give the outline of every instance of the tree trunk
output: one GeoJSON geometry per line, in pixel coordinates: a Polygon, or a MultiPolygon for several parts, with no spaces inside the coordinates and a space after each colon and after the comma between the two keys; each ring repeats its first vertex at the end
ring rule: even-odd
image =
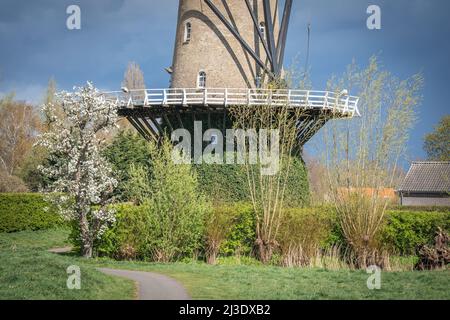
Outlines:
{"type": "Polygon", "coordinates": [[[217,261],[217,257],[215,252],[210,252],[207,256],[207,263],[211,265],[215,265],[217,261]]]}
{"type": "Polygon", "coordinates": [[[258,239],[257,242],[258,248],[258,252],[260,260],[263,264],[265,264],[269,263],[272,257],[273,252],[273,248],[271,244],[261,239],[258,239]]]}
{"type": "Polygon", "coordinates": [[[211,241],[211,243],[207,245],[206,251],[206,255],[207,263],[213,265],[215,265],[217,261],[217,256],[219,251],[220,245],[220,244],[214,241],[211,241]]]}
{"type": "Polygon", "coordinates": [[[86,213],[82,213],[80,216],[80,229],[82,245],[81,252],[82,250],[82,256],[86,258],[90,258],[92,257],[93,249],[93,245],[91,237],[89,230],[89,222],[88,224],[86,213]]]}
{"type": "Polygon", "coordinates": [[[89,244],[83,244],[82,253],[83,257],[86,258],[92,258],[92,246],[89,244]]]}

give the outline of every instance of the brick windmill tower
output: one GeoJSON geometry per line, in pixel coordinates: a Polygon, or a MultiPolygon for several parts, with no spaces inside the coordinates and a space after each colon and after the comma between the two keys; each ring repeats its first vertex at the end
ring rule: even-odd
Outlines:
{"type": "Polygon", "coordinates": [[[172,70],[173,69],[171,86],[175,88],[257,88],[262,86],[263,77],[271,74],[275,75],[280,72],[291,6],[292,1],[287,1],[283,22],[283,35],[280,36],[277,1],[253,0],[216,1],[208,0],[181,0],[179,6],[178,23],[172,70]]]}
{"type": "Polygon", "coordinates": [[[158,141],[162,134],[181,128],[192,130],[195,121],[202,121],[204,130],[213,128],[225,130],[233,126],[226,110],[231,106],[241,105],[251,107],[257,105],[286,106],[304,109],[302,118],[298,120],[298,137],[300,146],[306,143],[329,119],[353,117],[357,112],[358,97],[349,96],[346,90],[339,94],[332,92],[282,89],[268,89],[266,84],[270,81],[282,77],[284,54],[293,0],[279,1],[275,0],[180,0],[174,53],[172,66],[166,69],[171,75],[170,88],[137,90],[129,90],[125,88],[121,91],[104,93],[106,99],[114,99],[119,106],[120,114],[128,119],[138,132],[147,139],[158,141]]]}

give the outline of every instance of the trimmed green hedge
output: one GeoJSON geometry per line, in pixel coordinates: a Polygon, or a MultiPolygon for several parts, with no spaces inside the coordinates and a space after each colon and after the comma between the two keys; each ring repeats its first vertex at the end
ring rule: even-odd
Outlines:
{"type": "MultiPolygon", "coordinates": [[[[417,247],[424,244],[432,244],[438,227],[450,232],[450,211],[428,211],[388,210],[385,217],[385,222],[380,233],[381,244],[396,254],[407,255],[415,255],[417,247]]],[[[295,208],[287,210],[284,219],[284,223],[280,231],[280,241],[297,240],[302,237],[306,237],[303,241],[314,242],[324,248],[336,244],[345,246],[345,240],[339,226],[334,208],[327,206],[317,207],[295,208]]],[[[240,217],[238,222],[221,248],[221,253],[227,255],[235,253],[236,248],[245,244],[243,254],[250,251],[255,238],[254,232],[250,232],[255,224],[253,211],[249,205],[240,204],[233,206],[220,206],[219,210],[226,210],[235,217],[240,217]]]]}
{"type": "MultiPolygon", "coordinates": [[[[121,260],[124,259],[133,259],[144,260],[148,259],[148,247],[147,243],[150,236],[143,224],[147,222],[146,217],[147,214],[145,206],[139,206],[128,203],[122,203],[113,206],[116,211],[116,221],[103,235],[96,243],[96,251],[99,256],[106,256],[121,260]]],[[[251,253],[255,239],[255,216],[251,204],[245,203],[238,203],[231,205],[216,206],[214,210],[230,216],[231,228],[220,248],[221,255],[227,256],[236,254],[247,255],[251,253]]],[[[76,237],[72,236],[72,240],[77,246],[76,237]]]]}
{"type": "MultiPolygon", "coordinates": [[[[417,246],[433,242],[436,229],[440,227],[448,231],[450,230],[450,211],[442,212],[395,210],[388,210],[380,235],[381,244],[395,254],[408,255],[414,255],[417,246]]],[[[339,226],[334,208],[329,206],[316,207],[294,208],[286,210],[278,239],[281,246],[294,242],[315,250],[317,246],[324,248],[337,244],[345,245],[345,241],[339,226]]],[[[147,249],[138,245],[146,236],[142,225],[145,213],[142,207],[126,204],[120,204],[115,206],[117,210],[117,220],[113,227],[107,231],[98,244],[98,254],[121,259],[130,258],[143,259],[145,255],[139,253],[147,249]],[[127,256],[128,251],[132,247],[136,249],[135,255],[127,256]]],[[[236,203],[235,204],[215,205],[214,210],[230,216],[230,230],[220,248],[221,257],[236,255],[250,255],[253,249],[255,241],[255,215],[250,203],[236,203]]]]}
{"type": "Polygon", "coordinates": [[[445,212],[449,213],[450,211],[450,207],[440,206],[406,206],[397,205],[393,206],[389,206],[387,211],[393,211],[412,212],[445,212]]]}
{"type": "Polygon", "coordinates": [[[397,210],[388,212],[386,219],[386,223],[382,231],[381,241],[385,245],[397,252],[403,255],[415,254],[417,247],[424,244],[433,244],[436,231],[439,227],[450,232],[450,211],[443,212],[439,211],[432,212],[428,211],[413,211],[397,210]]]}
{"type": "Polygon", "coordinates": [[[34,230],[47,229],[63,225],[63,220],[57,213],[55,209],[46,202],[41,194],[35,193],[0,193],[0,232],[14,232],[26,230],[34,230]]]}

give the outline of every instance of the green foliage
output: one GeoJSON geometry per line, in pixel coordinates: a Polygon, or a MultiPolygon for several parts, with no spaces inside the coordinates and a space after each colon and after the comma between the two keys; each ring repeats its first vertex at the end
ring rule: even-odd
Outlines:
{"type": "Polygon", "coordinates": [[[213,202],[218,203],[223,202],[230,203],[249,200],[248,195],[248,185],[245,173],[245,169],[242,165],[226,164],[221,165],[213,164],[207,164],[196,164],[194,167],[197,173],[199,183],[204,191],[213,202]]]}
{"type": "MultiPolygon", "coordinates": [[[[429,243],[433,243],[435,234],[438,227],[448,230],[450,230],[450,211],[442,208],[438,210],[433,211],[431,207],[421,211],[416,207],[408,208],[400,207],[395,210],[391,209],[387,211],[377,240],[383,248],[389,249],[391,253],[405,255],[416,255],[415,250],[417,246],[429,243]]],[[[322,208],[331,214],[330,218],[333,222],[324,247],[329,247],[334,245],[343,246],[348,246],[341,227],[335,217],[334,211],[332,207],[324,207],[322,208]]]]}
{"type": "MultiPolygon", "coordinates": [[[[246,170],[244,165],[229,165],[225,164],[221,165],[213,164],[202,164],[194,166],[198,176],[199,183],[204,191],[214,203],[224,203],[247,202],[251,200],[249,196],[249,188],[246,170]]],[[[309,199],[309,186],[306,167],[300,158],[293,157],[289,176],[287,182],[285,197],[285,205],[289,207],[301,207],[308,203],[309,199]]]]}
{"type": "MultiPolygon", "coordinates": [[[[328,249],[335,245],[346,247],[346,241],[339,224],[333,207],[327,206],[320,207],[292,208],[286,210],[277,240],[280,246],[281,254],[290,245],[301,245],[303,250],[328,249]]],[[[433,243],[435,232],[439,227],[450,231],[450,211],[444,212],[420,212],[408,210],[388,210],[378,241],[393,253],[404,255],[414,255],[416,247],[423,244],[433,243]]],[[[122,204],[115,207],[117,211],[117,219],[115,225],[104,234],[98,250],[99,254],[121,259],[135,258],[140,259],[152,259],[149,253],[150,244],[150,237],[147,229],[141,227],[149,223],[145,206],[135,206],[128,204],[122,204]]],[[[212,213],[208,214],[222,217],[220,225],[226,232],[220,244],[218,263],[223,263],[223,258],[229,256],[251,256],[255,242],[255,216],[252,206],[247,203],[236,203],[238,204],[219,205],[215,206],[212,213]]],[[[206,223],[205,236],[208,228],[206,223]]],[[[197,242],[196,249],[200,248],[197,242]]]]}
{"type": "Polygon", "coordinates": [[[136,206],[124,203],[124,204],[115,205],[114,208],[116,211],[116,221],[104,234],[97,244],[97,253],[101,256],[108,256],[117,259],[143,259],[146,255],[145,248],[146,250],[147,230],[148,227],[146,214],[144,206],[136,206]]]}
{"type": "Polygon", "coordinates": [[[441,120],[437,126],[436,125],[435,131],[429,134],[425,137],[424,146],[424,150],[427,152],[429,160],[442,161],[450,161],[450,115],[445,115],[441,120]]]}
{"type": "Polygon", "coordinates": [[[147,151],[152,162],[152,171],[150,175],[143,166],[132,166],[128,175],[129,179],[127,185],[129,197],[142,205],[131,209],[118,207],[119,211],[115,225],[101,245],[103,253],[119,257],[128,258],[140,257],[140,258],[166,262],[185,256],[192,255],[200,248],[204,225],[204,217],[210,209],[209,204],[200,192],[196,176],[189,165],[183,164],[177,164],[172,161],[172,146],[168,140],[164,140],[160,146],[150,143],[147,144],[147,151]]]}
{"type": "Polygon", "coordinates": [[[396,206],[392,206],[388,207],[388,211],[394,211],[413,212],[450,212],[450,207],[440,206],[408,206],[394,205],[396,206]]]}
{"type": "Polygon", "coordinates": [[[47,229],[62,225],[63,223],[61,218],[57,213],[55,208],[48,204],[40,194],[24,193],[9,193],[7,194],[0,194],[0,232],[13,232],[25,230],[34,230],[47,229]]]}
{"type": "Polygon", "coordinates": [[[177,164],[172,161],[172,152],[173,148],[169,140],[164,140],[160,147],[150,143],[152,159],[152,166],[153,172],[148,184],[151,191],[150,196],[145,203],[150,226],[148,248],[152,255],[154,260],[166,262],[181,256],[193,254],[200,245],[201,238],[203,234],[204,216],[210,209],[208,204],[203,195],[199,193],[199,185],[195,174],[189,165],[177,164]]]}
{"type": "Polygon", "coordinates": [[[298,246],[307,251],[314,251],[320,248],[326,247],[332,240],[335,236],[333,234],[333,229],[336,223],[337,223],[335,211],[330,207],[309,207],[307,208],[292,208],[284,211],[283,217],[278,238],[279,243],[282,251],[290,246],[298,246]]]}
{"type": "Polygon", "coordinates": [[[237,266],[241,265],[250,266],[261,266],[262,264],[260,261],[255,258],[248,256],[238,256],[234,255],[236,256],[230,256],[222,257],[218,258],[218,265],[229,266],[237,266]]]}
{"type": "Polygon", "coordinates": [[[287,207],[303,207],[309,203],[309,196],[310,192],[309,188],[308,175],[307,171],[306,166],[302,160],[297,157],[293,157],[291,165],[290,173],[287,180],[286,191],[285,195],[284,204],[287,207]]]}
{"type": "Polygon", "coordinates": [[[147,169],[143,166],[131,164],[129,169],[128,174],[129,179],[124,183],[125,189],[124,193],[129,200],[137,204],[143,204],[147,198],[151,196],[151,188],[149,184],[150,178],[150,174],[147,169]]]}
{"type": "Polygon", "coordinates": [[[219,207],[212,210],[206,215],[205,224],[204,245],[204,249],[207,263],[212,264],[216,264],[216,259],[220,249],[220,247],[225,240],[230,231],[233,226],[234,215],[229,213],[230,212],[219,207]]]}
{"type": "Polygon", "coordinates": [[[118,134],[105,150],[104,155],[106,158],[112,165],[118,181],[118,185],[115,191],[115,196],[122,201],[129,201],[129,194],[127,188],[127,184],[130,178],[129,173],[130,165],[141,166],[150,172],[151,168],[151,155],[150,155],[147,141],[139,135],[129,130],[122,130],[118,134]]]}
{"type": "Polygon", "coordinates": [[[225,240],[220,247],[220,253],[223,255],[247,255],[251,253],[256,240],[255,229],[256,226],[255,215],[252,205],[247,203],[239,203],[232,205],[226,205],[215,207],[214,210],[218,211],[222,214],[230,216],[231,226],[225,240]]]}
{"type": "Polygon", "coordinates": [[[416,249],[419,245],[430,244],[434,243],[434,238],[438,227],[440,227],[448,232],[450,229],[450,211],[444,212],[390,211],[386,218],[386,222],[382,231],[381,241],[386,246],[399,253],[404,255],[415,254],[416,249]]]}

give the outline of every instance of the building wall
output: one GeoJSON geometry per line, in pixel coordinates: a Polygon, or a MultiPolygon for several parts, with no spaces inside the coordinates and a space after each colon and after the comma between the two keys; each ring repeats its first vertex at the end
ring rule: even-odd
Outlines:
{"type": "Polygon", "coordinates": [[[410,196],[402,196],[401,201],[403,206],[450,206],[450,197],[440,197],[410,196]]]}
{"type": "MultiPolygon", "coordinates": [[[[246,51],[209,7],[203,0],[179,0],[178,21],[172,70],[171,88],[196,88],[198,73],[203,70],[207,76],[206,87],[215,88],[240,88],[255,87],[257,75],[262,73],[255,61],[246,51]],[[190,22],[192,27],[190,42],[184,42],[185,26],[186,22],[190,22]]],[[[214,0],[212,1],[227,19],[236,26],[240,34],[250,46],[261,52],[261,61],[267,61],[263,46],[260,42],[244,0],[214,0]]],[[[264,22],[263,0],[249,0],[257,14],[259,22],[264,22]]],[[[271,0],[272,11],[275,21],[275,36],[279,31],[279,24],[276,0],[271,0]]]]}

